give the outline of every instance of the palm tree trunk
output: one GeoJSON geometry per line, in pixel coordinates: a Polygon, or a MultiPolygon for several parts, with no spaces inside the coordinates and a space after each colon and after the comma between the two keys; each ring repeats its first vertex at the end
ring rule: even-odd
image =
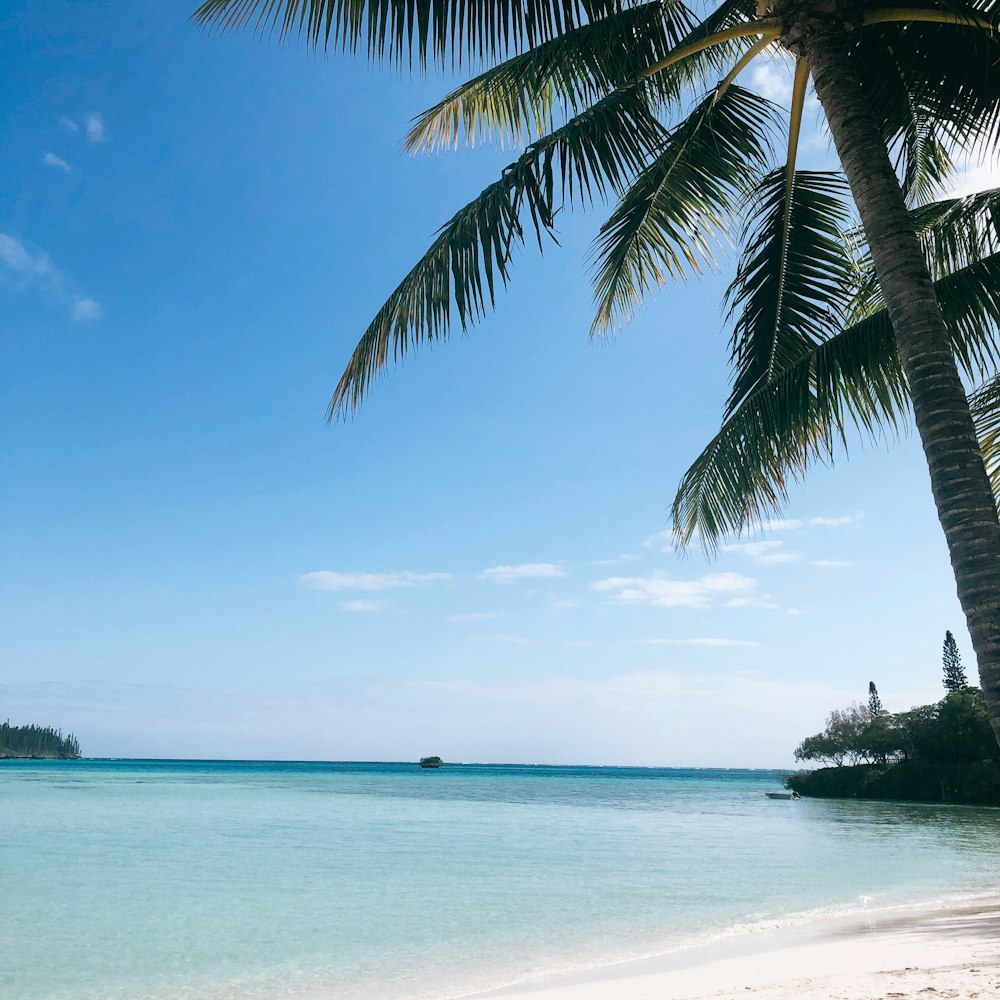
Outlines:
{"type": "Polygon", "coordinates": [[[948,546],[960,600],[972,639],[991,724],[1000,742],[1000,521],[963,387],[924,256],[887,151],[848,54],[848,38],[843,23],[816,30],[814,22],[796,38],[797,47],[809,63],[817,95],[825,111],[833,140],[851,187],[868,240],[908,384],[917,427],[928,464],[935,503],[948,546]]]}

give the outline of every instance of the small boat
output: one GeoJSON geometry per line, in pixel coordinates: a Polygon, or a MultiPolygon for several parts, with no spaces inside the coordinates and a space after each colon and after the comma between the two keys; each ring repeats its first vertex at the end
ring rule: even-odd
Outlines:
{"type": "Polygon", "coordinates": [[[765,792],[765,794],[768,799],[781,800],[791,800],[798,799],[799,797],[798,793],[794,792],[765,792]]]}
{"type": "Polygon", "coordinates": [[[419,759],[418,763],[421,768],[440,768],[444,763],[441,757],[437,756],[428,756],[419,759]]]}

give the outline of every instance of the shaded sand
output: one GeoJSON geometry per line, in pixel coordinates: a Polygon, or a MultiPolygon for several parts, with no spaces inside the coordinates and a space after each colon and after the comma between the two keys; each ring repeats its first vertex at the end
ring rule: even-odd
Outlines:
{"type": "Polygon", "coordinates": [[[965,903],[876,911],[864,915],[771,932],[761,932],[657,957],[551,978],[478,996],[508,1000],[718,1000],[740,997],[769,1000],[1000,1000],[1000,897],[983,897],[965,903]]]}

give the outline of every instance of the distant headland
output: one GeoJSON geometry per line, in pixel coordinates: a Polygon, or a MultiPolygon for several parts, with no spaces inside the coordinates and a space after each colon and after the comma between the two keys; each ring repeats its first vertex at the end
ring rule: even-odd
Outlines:
{"type": "Polygon", "coordinates": [[[34,725],[20,726],[12,726],[9,720],[0,725],[0,759],[77,759],[81,756],[79,743],[72,734],[64,736],[61,731],[53,728],[34,725]]]}

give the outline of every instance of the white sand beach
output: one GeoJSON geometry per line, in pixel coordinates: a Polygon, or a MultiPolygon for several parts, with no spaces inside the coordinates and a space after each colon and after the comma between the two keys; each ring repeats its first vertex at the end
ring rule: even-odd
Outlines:
{"type": "Polygon", "coordinates": [[[558,977],[480,995],[515,1000],[729,1000],[737,996],[760,1000],[875,1000],[1000,998],[1000,897],[982,897],[973,901],[877,911],[858,917],[821,922],[802,927],[760,932],[654,958],[558,977]]]}

